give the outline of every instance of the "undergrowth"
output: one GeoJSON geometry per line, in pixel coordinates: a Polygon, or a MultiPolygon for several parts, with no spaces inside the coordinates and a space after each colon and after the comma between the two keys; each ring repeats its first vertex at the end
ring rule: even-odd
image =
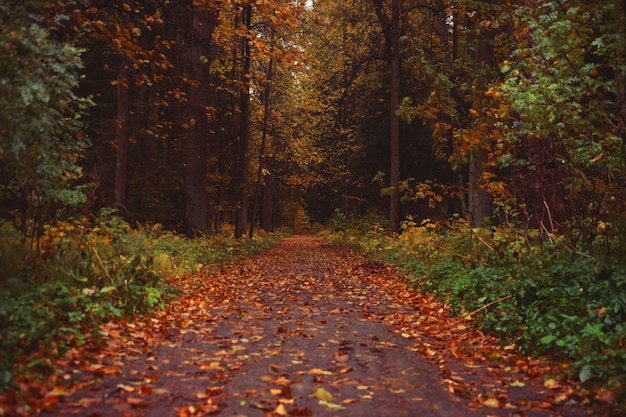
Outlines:
{"type": "Polygon", "coordinates": [[[585,250],[575,247],[563,236],[519,228],[511,224],[488,227],[474,228],[459,218],[440,224],[427,219],[418,224],[410,219],[405,222],[400,233],[392,236],[387,231],[381,218],[362,219],[352,222],[339,212],[332,220],[334,231],[327,237],[334,243],[349,246],[378,260],[398,265],[409,275],[411,283],[425,292],[433,293],[451,306],[455,314],[475,316],[482,329],[498,336],[508,343],[515,343],[523,354],[548,355],[569,365],[567,376],[610,392],[609,401],[625,404],[626,360],[626,258],[620,236],[598,235],[593,247],[585,250]]]}
{"type": "Polygon", "coordinates": [[[24,239],[11,223],[0,220],[0,393],[12,387],[17,378],[45,378],[47,373],[52,372],[53,359],[84,342],[86,337],[97,336],[98,326],[113,318],[129,318],[148,313],[177,294],[168,284],[168,277],[197,273],[206,266],[241,257],[269,246],[279,238],[278,234],[258,234],[255,239],[232,239],[232,232],[193,239],[188,239],[163,229],[159,224],[132,226],[110,212],[104,212],[94,222],[81,218],[58,222],[46,228],[40,238],[34,241],[24,239]]]}

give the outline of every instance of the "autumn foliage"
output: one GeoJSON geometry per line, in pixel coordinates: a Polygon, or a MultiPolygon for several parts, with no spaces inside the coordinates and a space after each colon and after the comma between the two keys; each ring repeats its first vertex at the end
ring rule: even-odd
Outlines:
{"type": "Polygon", "coordinates": [[[626,12],[623,1],[477,0],[314,0],[188,0],[156,2],[140,0],[27,0],[0,2],[0,278],[2,339],[0,387],[30,392],[30,375],[53,375],[52,359],[96,336],[92,331],[111,318],[120,321],[163,305],[168,298],[167,277],[197,273],[205,265],[252,249],[281,227],[307,233],[332,223],[336,240],[405,267],[413,285],[446,301],[455,315],[471,314],[487,333],[510,337],[525,353],[554,355],[569,365],[570,377],[602,386],[601,403],[623,395],[626,213],[626,12]]]}

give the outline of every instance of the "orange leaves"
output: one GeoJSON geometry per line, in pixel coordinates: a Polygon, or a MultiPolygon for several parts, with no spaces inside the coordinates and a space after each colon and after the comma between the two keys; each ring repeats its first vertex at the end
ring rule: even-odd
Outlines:
{"type": "MultiPolygon", "coordinates": [[[[118,415],[157,411],[184,416],[212,415],[227,410],[231,414],[251,415],[258,411],[268,416],[304,416],[333,414],[345,409],[346,415],[362,415],[370,408],[389,403],[391,415],[403,407],[454,407],[459,416],[467,403],[473,410],[507,409],[524,410],[550,401],[540,399],[511,401],[508,390],[525,391],[532,385],[528,376],[522,376],[518,371],[534,369],[540,377],[549,371],[540,363],[512,356],[514,347],[504,347],[472,328],[471,320],[451,319],[448,307],[405,286],[391,266],[365,262],[359,255],[322,245],[322,241],[309,237],[297,237],[268,252],[235,264],[226,264],[210,276],[198,275],[173,278],[170,283],[181,291],[180,297],[154,316],[130,323],[120,320],[101,327],[109,344],[89,353],[89,362],[84,351],[73,349],[65,356],[65,382],[86,374],[92,396],[71,396],[78,384],[68,387],[56,382],[44,402],[52,410],[62,397],[67,408],[89,407],[107,417],[112,409],[118,415]],[[110,388],[103,406],[97,380],[104,380],[110,388]],[[424,392],[423,386],[440,386],[444,389],[424,392]],[[184,405],[171,406],[174,400],[185,400],[184,405]]],[[[557,401],[568,400],[565,382],[547,379],[541,388],[557,401]]],[[[24,380],[25,390],[34,387],[24,380]]],[[[11,399],[4,395],[3,404],[11,399]]]]}

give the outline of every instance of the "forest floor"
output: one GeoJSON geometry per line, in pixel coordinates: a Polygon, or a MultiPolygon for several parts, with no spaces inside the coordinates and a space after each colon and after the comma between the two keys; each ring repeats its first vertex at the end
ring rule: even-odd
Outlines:
{"type": "Polygon", "coordinates": [[[113,416],[360,416],[578,416],[591,415],[574,400],[570,386],[549,377],[550,366],[536,359],[517,357],[512,346],[503,346],[473,328],[471,321],[449,317],[447,306],[407,288],[401,275],[386,265],[370,262],[348,250],[327,245],[324,240],[310,236],[295,236],[264,252],[192,277],[181,277],[174,283],[183,294],[153,316],[136,323],[113,322],[105,327],[107,345],[67,353],[61,366],[65,388],[48,393],[49,405],[43,415],[113,416]]]}

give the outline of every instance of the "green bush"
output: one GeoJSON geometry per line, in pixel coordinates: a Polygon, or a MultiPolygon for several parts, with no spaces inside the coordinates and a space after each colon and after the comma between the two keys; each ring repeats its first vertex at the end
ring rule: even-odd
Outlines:
{"type": "MultiPolygon", "coordinates": [[[[604,259],[598,259],[573,247],[561,236],[541,234],[536,230],[519,230],[510,225],[474,229],[460,219],[436,225],[428,219],[418,224],[410,219],[404,223],[400,236],[391,236],[377,225],[349,224],[341,218],[340,227],[328,237],[333,242],[355,248],[374,258],[402,266],[411,279],[411,283],[447,302],[455,314],[473,314],[484,331],[500,336],[508,343],[516,343],[524,354],[547,354],[571,362],[570,372],[584,382],[593,380],[604,384],[615,390],[622,390],[626,368],[626,264],[623,247],[616,242],[608,242],[611,250],[604,259]]],[[[600,236],[598,246],[607,247],[607,240],[600,236]]]]}
{"type": "Polygon", "coordinates": [[[77,218],[47,226],[41,238],[31,241],[22,237],[9,222],[0,222],[0,372],[0,392],[10,387],[17,373],[32,373],[44,378],[46,373],[41,373],[41,361],[23,363],[17,359],[39,351],[43,359],[47,356],[61,355],[70,348],[82,344],[88,334],[97,333],[98,326],[114,317],[130,317],[147,313],[164,304],[176,291],[168,285],[168,277],[195,274],[208,265],[222,262],[256,252],[274,243],[281,236],[259,233],[255,239],[234,240],[231,233],[192,239],[185,238],[163,229],[160,225],[140,225],[134,228],[107,209],[93,222],[77,218]]]}

